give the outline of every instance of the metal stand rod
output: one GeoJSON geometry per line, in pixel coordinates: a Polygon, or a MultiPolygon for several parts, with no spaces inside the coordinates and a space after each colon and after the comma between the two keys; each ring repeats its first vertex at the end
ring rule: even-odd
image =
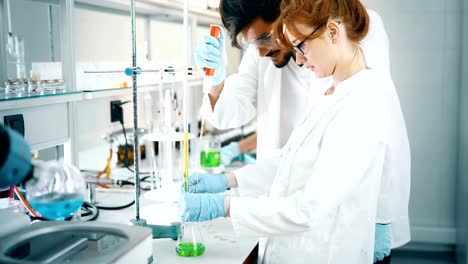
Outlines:
{"type": "MultiPolygon", "coordinates": [[[[133,86],[133,109],[134,127],[133,131],[134,137],[134,166],[135,188],[135,219],[137,222],[140,221],[140,189],[139,166],[139,153],[138,130],[138,119],[137,84],[137,71],[133,70],[132,74],[133,86]]],[[[136,58],[136,25],[135,4],[135,0],[131,0],[131,14],[132,36],[132,63],[133,69],[137,69],[136,58]]]]}
{"type": "Polygon", "coordinates": [[[140,68],[136,66],[136,29],[135,6],[135,0],[131,0],[131,13],[132,35],[132,63],[131,74],[133,82],[133,108],[134,126],[133,130],[134,138],[134,166],[135,188],[135,219],[130,219],[130,224],[134,225],[150,227],[153,233],[153,238],[171,238],[175,240],[177,239],[180,231],[180,223],[172,223],[168,226],[148,225],[145,219],[140,219],[140,193],[139,162],[139,153],[138,130],[138,115],[137,92],[137,76],[139,73],[140,68]]]}

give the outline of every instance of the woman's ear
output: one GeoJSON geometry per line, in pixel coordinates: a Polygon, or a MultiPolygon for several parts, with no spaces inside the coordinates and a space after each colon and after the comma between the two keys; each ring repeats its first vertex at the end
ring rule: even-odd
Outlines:
{"type": "Polygon", "coordinates": [[[339,37],[340,37],[341,31],[340,27],[337,21],[332,20],[327,23],[328,36],[334,45],[339,37]]]}

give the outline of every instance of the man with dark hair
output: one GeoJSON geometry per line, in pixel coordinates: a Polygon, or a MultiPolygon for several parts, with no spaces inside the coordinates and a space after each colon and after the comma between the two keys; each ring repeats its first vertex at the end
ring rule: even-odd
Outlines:
{"type": "MultiPolygon", "coordinates": [[[[225,73],[226,62],[225,45],[225,37],[223,29],[219,40],[209,36],[196,48],[195,63],[200,70],[207,67],[216,69],[211,89],[209,93],[210,102],[203,106],[202,113],[212,125],[220,129],[232,128],[242,126],[256,117],[257,125],[257,157],[259,161],[278,154],[280,149],[284,146],[295,126],[304,119],[304,115],[309,112],[316,99],[324,93],[330,80],[318,80],[312,72],[291,61],[291,56],[301,62],[301,55],[290,51],[281,50],[271,38],[272,25],[279,15],[280,0],[220,0],[220,11],[223,23],[227,29],[233,46],[246,48],[237,72],[226,78],[225,73]]],[[[391,215],[393,221],[380,221],[376,226],[376,239],[374,257],[375,263],[389,263],[391,249],[404,245],[410,240],[408,213],[410,178],[410,164],[399,164],[399,168],[392,168],[384,182],[394,184],[381,188],[379,200],[378,214],[391,215]]],[[[391,79],[389,57],[388,38],[380,16],[373,11],[367,10],[370,20],[369,32],[359,46],[364,53],[367,66],[383,73],[391,79]]],[[[244,142],[230,144],[221,151],[223,156],[234,156],[246,149],[244,142]]],[[[248,179],[255,177],[247,166],[234,172],[236,178],[248,179]]],[[[210,179],[218,180],[223,177],[210,177],[210,175],[199,175],[199,180],[204,181],[207,186],[211,184],[210,179]]],[[[399,155],[410,156],[409,150],[396,153],[399,155]]],[[[252,190],[248,189],[254,193],[243,194],[250,196],[259,194],[252,190]]],[[[389,92],[397,97],[395,89],[389,92]]]]}
{"type": "Polygon", "coordinates": [[[240,48],[246,44],[255,44],[259,51],[260,57],[270,57],[275,66],[279,68],[285,67],[288,63],[292,55],[292,51],[287,51],[281,50],[275,45],[271,39],[271,27],[279,15],[279,6],[281,1],[277,0],[253,1],[222,1],[220,5],[220,12],[223,23],[226,28],[231,39],[231,46],[240,48]],[[243,40],[249,40],[243,45],[239,44],[238,34],[242,34],[243,40]]]}
{"type": "Polygon", "coordinates": [[[237,36],[241,33],[241,31],[251,24],[255,19],[260,18],[264,21],[271,24],[274,23],[280,14],[280,0],[267,0],[263,1],[223,1],[220,5],[221,20],[226,28],[231,39],[231,45],[234,47],[241,48],[241,47],[237,40],[237,36]]]}
{"type": "MultiPolygon", "coordinates": [[[[222,0],[220,4],[220,11],[223,23],[227,29],[233,46],[244,49],[245,53],[243,57],[237,73],[232,75],[225,79],[225,38],[223,30],[219,41],[207,35],[204,40],[197,48],[195,56],[197,67],[201,69],[207,67],[216,68],[212,89],[209,93],[211,106],[204,105],[203,114],[212,125],[221,129],[241,127],[257,116],[257,134],[239,142],[232,143],[221,150],[223,163],[228,164],[236,155],[256,147],[257,153],[257,160],[262,160],[278,151],[287,141],[292,130],[308,110],[310,105],[309,98],[311,91],[310,87],[313,73],[291,61],[292,51],[281,50],[271,38],[272,25],[279,15],[280,0],[222,0]],[[231,104],[237,101],[241,104],[231,104]]],[[[316,88],[317,94],[322,91],[316,88]]]]}

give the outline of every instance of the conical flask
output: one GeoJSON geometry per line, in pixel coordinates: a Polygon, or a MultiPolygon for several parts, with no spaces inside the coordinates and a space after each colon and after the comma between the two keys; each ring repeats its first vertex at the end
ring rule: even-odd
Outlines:
{"type": "Polygon", "coordinates": [[[205,253],[205,248],[199,227],[198,222],[183,222],[180,227],[180,231],[176,247],[176,251],[179,256],[186,257],[196,257],[201,256],[205,253]]]}

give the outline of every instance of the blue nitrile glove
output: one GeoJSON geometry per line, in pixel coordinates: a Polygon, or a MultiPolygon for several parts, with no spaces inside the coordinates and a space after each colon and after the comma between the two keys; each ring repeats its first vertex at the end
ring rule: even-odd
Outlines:
{"type": "MultiPolygon", "coordinates": [[[[188,192],[193,193],[195,192],[200,193],[221,193],[226,191],[228,187],[228,177],[224,174],[212,174],[197,173],[193,173],[188,180],[188,192]],[[196,184],[196,190],[194,189],[196,184]],[[199,175],[197,179],[197,174],[199,175]]],[[[182,190],[185,190],[185,182],[182,185],[182,190]]]]}
{"type": "Polygon", "coordinates": [[[374,263],[383,260],[385,257],[390,255],[391,249],[391,236],[392,238],[391,224],[376,224],[375,232],[374,259],[374,263]]]}
{"type": "Polygon", "coordinates": [[[203,73],[205,68],[210,68],[215,69],[215,73],[213,77],[212,85],[216,86],[222,83],[226,76],[226,70],[227,60],[225,40],[225,34],[223,29],[221,26],[220,31],[220,36],[219,40],[209,35],[204,37],[203,41],[197,46],[195,53],[195,64],[199,71],[203,73]]]}
{"type": "Polygon", "coordinates": [[[231,142],[231,143],[221,148],[221,162],[225,165],[229,165],[234,158],[241,154],[240,152],[239,145],[237,142],[231,142]]]}
{"type": "Polygon", "coordinates": [[[183,192],[179,200],[178,210],[180,216],[184,222],[198,222],[210,220],[220,217],[226,217],[225,204],[224,206],[225,194],[223,193],[212,194],[210,193],[189,193],[183,192]]]}

